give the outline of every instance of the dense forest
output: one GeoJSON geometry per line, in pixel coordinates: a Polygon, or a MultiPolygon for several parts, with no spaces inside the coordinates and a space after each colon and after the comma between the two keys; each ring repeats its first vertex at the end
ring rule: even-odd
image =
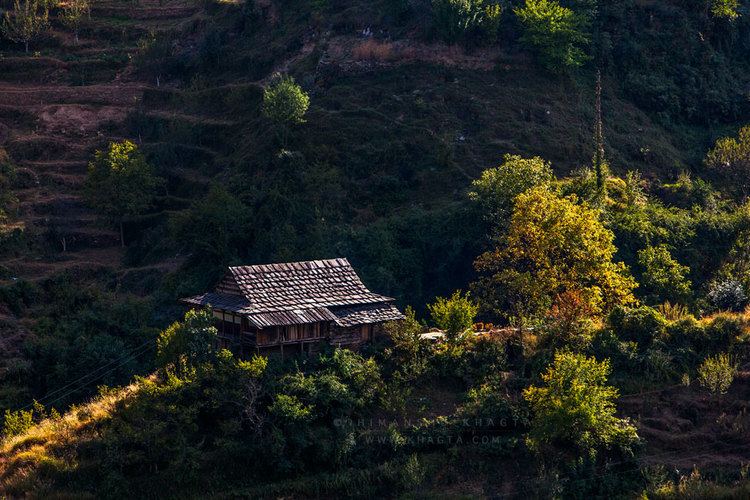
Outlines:
{"type": "Polygon", "coordinates": [[[188,497],[313,498],[347,497],[468,498],[749,498],[750,490],[750,6],[741,0],[0,0],[0,497],[188,497]],[[211,311],[186,311],[177,299],[208,290],[229,266],[321,259],[347,256],[370,289],[394,297],[407,319],[384,325],[388,336],[357,351],[322,346],[315,355],[241,357],[218,347],[211,311]]]}

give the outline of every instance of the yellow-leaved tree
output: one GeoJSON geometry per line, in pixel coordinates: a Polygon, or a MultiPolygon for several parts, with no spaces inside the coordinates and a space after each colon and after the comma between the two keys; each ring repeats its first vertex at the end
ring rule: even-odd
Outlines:
{"type": "Polygon", "coordinates": [[[481,277],[474,285],[474,291],[484,309],[522,324],[545,316],[560,298],[573,293],[582,298],[593,315],[604,313],[617,305],[626,305],[636,302],[632,291],[637,285],[624,263],[612,261],[616,250],[613,233],[602,224],[596,211],[585,205],[579,204],[574,196],[562,197],[544,187],[536,187],[516,197],[509,230],[493,250],[486,252],[477,259],[475,266],[481,277]]]}

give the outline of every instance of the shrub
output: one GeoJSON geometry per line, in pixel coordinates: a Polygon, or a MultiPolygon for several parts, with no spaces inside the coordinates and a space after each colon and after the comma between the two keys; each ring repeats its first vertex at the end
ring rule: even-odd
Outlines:
{"type": "Polygon", "coordinates": [[[738,10],[740,6],[739,0],[711,0],[710,3],[712,16],[718,18],[724,18],[730,20],[734,20],[738,18],[740,14],[739,14],[738,10]]]}
{"type": "Polygon", "coordinates": [[[213,326],[214,322],[213,316],[210,310],[190,310],[185,315],[183,322],[175,322],[160,334],[157,343],[157,360],[160,366],[166,368],[181,377],[190,372],[198,365],[214,358],[215,353],[215,344],[217,336],[217,329],[213,326]]]}
{"type": "Polygon", "coordinates": [[[48,412],[43,405],[35,400],[29,409],[21,409],[16,411],[6,410],[4,416],[2,429],[0,432],[0,436],[7,438],[25,433],[29,429],[35,424],[46,418],[51,418],[55,419],[59,418],[59,413],[53,408],[48,412]]]}
{"type": "Polygon", "coordinates": [[[386,323],[384,327],[393,345],[388,352],[396,362],[401,373],[408,380],[419,377],[426,370],[427,359],[426,352],[428,348],[426,342],[422,340],[421,335],[423,328],[417,320],[413,309],[409,305],[405,311],[405,320],[386,323]]]}
{"type": "Polygon", "coordinates": [[[719,354],[719,355],[707,358],[704,361],[698,369],[698,375],[700,384],[714,394],[726,394],[734,379],[736,372],[736,368],[730,361],[729,354],[719,354]]]}
{"type": "Polygon", "coordinates": [[[542,376],[544,386],[531,386],[524,391],[524,398],[532,406],[533,416],[527,442],[532,449],[541,453],[546,449],[565,451],[573,448],[581,458],[593,458],[601,449],[618,448],[626,452],[638,439],[635,427],[626,419],[617,418],[615,402],[619,394],[618,389],[605,385],[610,371],[609,361],[597,362],[595,358],[590,358],[580,354],[556,353],[552,364],[542,376]]]}
{"type": "Polygon", "coordinates": [[[442,39],[449,43],[453,43],[474,38],[482,38],[488,41],[494,41],[497,34],[502,8],[500,4],[485,0],[432,0],[434,29],[442,39]]]}
{"type": "Polygon", "coordinates": [[[32,410],[21,410],[15,411],[5,410],[2,432],[2,436],[9,437],[19,435],[27,431],[34,423],[32,410]]]}
{"type": "Polygon", "coordinates": [[[462,419],[492,419],[495,431],[506,431],[514,429],[526,430],[529,426],[529,420],[528,409],[524,407],[523,401],[518,402],[514,401],[508,396],[507,391],[499,377],[490,377],[487,381],[471,388],[467,393],[467,401],[457,410],[457,416],[462,419]]]}
{"type": "Polygon", "coordinates": [[[748,299],[743,286],[739,281],[730,278],[712,283],[707,296],[711,303],[718,309],[722,310],[741,311],[748,304],[748,299]]]}
{"type": "Polygon", "coordinates": [[[745,198],[750,192],[750,183],[747,178],[750,173],[750,126],[746,126],[740,129],[737,139],[730,137],[720,138],[716,143],[714,148],[710,150],[705,159],[706,166],[718,172],[745,198]]]}
{"type": "Polygon", "coordinates": [[[582,66],[589,58],[581,47],[589,44],[589,36],[586,32],[587,22],[585,18],[577,14],[572,10],[561,5],[555,0],[526,0],[523,7],[516,8],[514,12],[523,26],[524,32],[521,41],[528,45],[538,53],[541,63],[550,70],[559,71],[565,68],[582,66]]]}
{"type": "Polygon", "coordinates": [[[638,260],[641,273],[640,286],[638,290],[646,302],[654,304],[665,301],[682,302],[687,301],[691,294],[691,281],[686,277],[690,271],[690,267],[682,265],[673,258],[665,245],[650,246],[638,252],[638,260]]]}
{"type": "Polygon", "coordinates": [[[643,347],[650,345],[653,340],[663,334],[667,325],[667,321],[658,311],[651,307],[645,306],[637,308],[618,307],[613,310],[608,319],[608,323],[610,327],[620,339],[628,341],[634,341],[643,347]]]}
{"type": "Polygon", "coordinates": [[[598,312],[578,290],[564,292],[556,297],[549,314],[546,330],[550,334],[552,342],[559,346],[567,346],[575,350],[585,348],[590,343],[595,325],[594,319],[598,312]]]}
{"type": "Polygon", "coordinates": [[[690,316],[689,310],[685,305],[681,304],[673,304],[668,301],[664,303],[659,305],[657,309],[662,316],[666,319],[670,321],[677,321],[690,316]]]}
{"type": "Polygon", "coordinates": [[[431,317],[436,326],[445,332],[448,341],[452,343],[459,341],[464,334],[472,328],[479,306],[471,300],[469,294],[464,295],[459,291],[455,291],[450,298],[438,297],[434,303],[428,306],[431,317]]]}
{"type": "Polygon", "coordinates": [[[656,382],[661,382],[674,380],[678,374],[673,362],[673,358],[669,353],[657,348],[649,348],[643,357],[643,372],[647,379],[656,382]]]}

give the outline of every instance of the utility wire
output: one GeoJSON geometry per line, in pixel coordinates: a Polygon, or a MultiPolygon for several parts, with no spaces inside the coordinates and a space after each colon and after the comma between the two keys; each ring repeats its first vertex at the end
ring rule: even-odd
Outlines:
{"type": "MultiPolygon", "coordinates": [[[[149,346],[153,344],[153,340],[148,340],[136,348],[129,353],[119,358],[112,360],[104,365],[53,391],[46,394],[37,401],[47,406],[59,401],[71,394],[79,390],[86,385],[105,376],[141,354],[147,351],[149,346]],[[48,399],[89,378],[90,377],[95,377],[90,380],[86,381],[69,391],[51,401],[48,399]],[[115,364],[119,364],[101,373],[99,373],[115,364]]],[[[25,410],[33,406],[33,402],[20,409],[25,410]]]]}

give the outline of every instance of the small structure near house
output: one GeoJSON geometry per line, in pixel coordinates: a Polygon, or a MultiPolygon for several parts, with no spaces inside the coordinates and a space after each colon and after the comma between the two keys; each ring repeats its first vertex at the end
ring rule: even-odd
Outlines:
{"type": "Polygon", "coordinates": [[[230,267],[213,291],[180,300],[194,308],[211,306],[216,320],[221,345],[241,355],[262,351],[283,353],[309,352],[322,340],[336,346],[354,348],[383,334],[382,323],[405,318],[393,304],[394,299],[373,293],[364,285],[346,258],[328,260],[230,267]]]}

